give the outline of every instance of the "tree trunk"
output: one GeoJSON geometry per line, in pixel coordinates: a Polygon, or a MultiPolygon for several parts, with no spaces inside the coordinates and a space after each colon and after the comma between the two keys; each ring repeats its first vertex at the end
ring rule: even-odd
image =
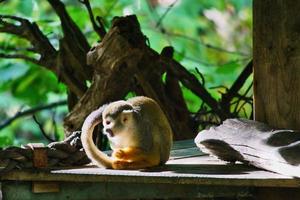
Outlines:
{"type": "Polygon", "coordinates": [[[267,123],[273,127],[300,130],[300,52],[300,12],[300,2],[291,0],[254,0],[253,14],[254,52],[254,105],[255,120],[267,123]]]}

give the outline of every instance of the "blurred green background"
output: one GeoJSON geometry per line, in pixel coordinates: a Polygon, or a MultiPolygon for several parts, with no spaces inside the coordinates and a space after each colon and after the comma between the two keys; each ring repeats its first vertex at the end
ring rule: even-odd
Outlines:
{"type": "MultiPolygon", "coordinates": [[[[107,30],[110,26],[111,19],[115,16],[137,14],[143,33],[148,37],[151,48],[159,52],[166,46],[172,45],[176,50],[175,59],[193,73],[200,79],[199,70],[205,78],[205,86],[215,99],[219,99],[222,92],[231,85],[252,57],[252,0],[246,0],[150,0],[90,0],[94,14],[102,17],[107,30]]],[[[60,83],[55,75],[40,66],[18,59],[8,59],[0,58],[0,125],[17,113],[41,105],[66,99],[66,87],[60,83]]],[[[58,49],[58,40],[62,37],[62,33],[59,20],[47,1],[37,0],[8,0],[0,3],[0,14],[20,16],[36,22],[40,28],[54,46],[58,49]]],[[[50,143],[41,133],[40,129],[31,115],[17,119],[8,126],[0,129],[0,147],[11,145],[19,145],[31,142],[37,142],[50,143]]],[[[62,120],[68,111],[66,106],[51,108],[34,114],[49,137],[59,140],[63,139],[62,120]]],[[[64,0],[68,12],[84,33],[91,45],[96,43],[99,39],[93,30],[85,7],[76,0],[64,0]]],[[[25,50],[31,47],[28,42],[13,35],[0,33],[0,54],[21,53],[31,56],[38,56],[25,50]]],[[[185,99],[191,112],[196,112],[202,100],[183,87],[185,99]]],[[[251,111],[250,105],[240,117],[247,117],[251,111]]],[[[248,80],[243,89],[244,91],[251,84],[252,80],[248,80]]]]}

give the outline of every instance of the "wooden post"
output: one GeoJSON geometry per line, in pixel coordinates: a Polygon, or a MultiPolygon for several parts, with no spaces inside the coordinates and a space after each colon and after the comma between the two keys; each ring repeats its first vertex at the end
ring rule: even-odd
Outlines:
{"type": "Polygon", "coordinates": [[[300,1],[288,0],[254,0],[253,9],[253,45],[254,53],[253,57],[254,65],[254,112],[255,120],[264,122],[275,128],[285,128],[289,129],[300,130],[300,11],[300,1]]]}

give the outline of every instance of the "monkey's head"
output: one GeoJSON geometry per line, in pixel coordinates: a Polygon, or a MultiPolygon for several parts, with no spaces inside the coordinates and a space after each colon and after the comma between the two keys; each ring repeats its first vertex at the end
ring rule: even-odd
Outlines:
{"type": "Polygon", "coordinates": [[[135,122],[135,117],[136,113],[134,108],[132,105],[125,101],[115,101],[117,102],[110,103],[104,110],[102,115],[103,129],[103,134],[107,135],[109,139],[116,136],[120,136],[129,132],[130,132],[130,129],[134,128],[135,122]]]}

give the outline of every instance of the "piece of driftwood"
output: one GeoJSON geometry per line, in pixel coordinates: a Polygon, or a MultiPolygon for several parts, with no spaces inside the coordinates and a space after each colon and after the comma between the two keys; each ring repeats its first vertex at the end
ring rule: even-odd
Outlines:
{"type": "Polygon", "coordinates": [[[275,130],[264,124],[259,122],[243,119],[229,119],[224,121],[222,125],[215,127],[213,127],[208,130],[201,131],[195,139],[196,145],[204,152],[206,152],[216,156],[220,159],[231,162],[240,161],[254,166],[260,168],[282,174],[296,177],[300,177],[300,132],[289,130],[275,130]]]}

